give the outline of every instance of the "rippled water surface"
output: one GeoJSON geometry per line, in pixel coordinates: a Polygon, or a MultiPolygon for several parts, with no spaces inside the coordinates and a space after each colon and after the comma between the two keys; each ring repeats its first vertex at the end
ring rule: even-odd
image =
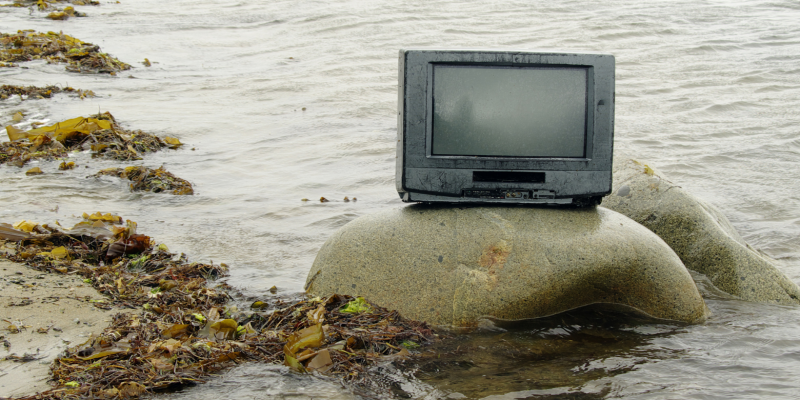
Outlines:
{"type": "MultiPolygon", "coordinates": [[[[616,148],[648,161],[688,190],[722,209],[749,243],[780,261],[785,274],[800,283],[800,196],[798,181],[800,150],[800,6],[797,1],[447,1],[294,1],[124,0],[81,9],[89,18],[51,21],[24,9],[0,8],[0,32],[28,29],[60,31],[96,45],[137,68],[117,76],[67,74],[61,66],[34,62],[0,70],[2,84],[61,84],[95,91],[99,97],[84,100],[63,96],[50,100],[0,101],[0,123],[9,125],[16,110],[28,113],[22,128],[35,121],[52,122],[109,110],[124,127],[179,137],[185,147],[148,156],[138,164],[165,168],[195,184],[195,197],[131,194],[120,180],[87,178],[98,169],[118,165],[76,153],[77,164],[91,167],[56,174],[56,163],[38,164],[47,174],[29,178],[17,167],[0,166],[0,221],[75,222],[84,211],[111,211],[138,222],[140,230],[199,261],[225,262],[232,267],[230,283],[255,296],[275,284],[283,292],[300,292],[317,250],[332,232],[358,216],[401,205],[393,185],[396,124],[397,50],[411,47],[529,49],[606,52],[616,55],[616,148]],[[328,203],[299,201],[322,196],[335,200],[328,203]],[[145,57],[155,63],[149,69],[139,64],[145,57]],[[357,197],[357,202],[342,203],[344,196],[357,197]]],[[[512,327],[488,328],[442,345],[439,353],[411,365],[385,366],[386,396],[498,398],[554,397],[585,398],[800,398],[800,309],[734,301],[703,285],[712,318],[704,325],[680,326],[587,312],[512,327]]],[[[179,398],[284,397],[349,398],[358,395],[334,382],[291,374],[279,367],[244,365],[205,385],[172,395],[179,398]]]]}

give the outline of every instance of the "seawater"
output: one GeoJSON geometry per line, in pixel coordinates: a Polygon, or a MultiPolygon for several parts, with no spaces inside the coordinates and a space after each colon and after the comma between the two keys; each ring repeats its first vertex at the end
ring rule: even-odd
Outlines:
{"type": "MultiPolygon", "coordinates": [[[[0,166],[0,221],[76,222],[83,212],[112,212],[138,222],[141,231],[198,261],[224,262],[231,266],[231,284],[256,297],[275,284],[282,293],[299,293],[317,250],[336,229],[357,217],[401,205],[394,188],[396,117],[397,51],[402,48],[484,48],[605,52],[617,56],[615,148],[645,160],[684,188],[720,208],[749,243],[779,261],[784,274],[800,282],[800,192],[797,187],[800,144],[800,5],[795,1],[383,1],[296,1],[125,0],[78,8],[90,16],[54,22],[26,9],[0,8],[0,31],[60,31],[96,45],[137,68],[116,76],[67,74],[61,66],[37,62],[0,70],[2,84],[33,85],[61,84],[94,91],[99,96],[84,100],[58,95],[54,100],[0,101],[0,124],[10,124],[13,113],[21,110],[28,116],[19,127],[110,111],[125,128],[178,137],[185,147],[148,156],[133,165],[160,166],[195,184],[195,197],[129,193],[126,184],[115,179],[90,177],[95,171],[120,164],[75,153],[78,170],[56,173],[56,163],[34,163],[24,168],[0,166]],[[23,171],[37,165],[48,173],[30,178],[23,171]],[[140,64],[146,57],[154,64],[148,68],[140,64]]],[[[540,397],[605,398],[800,398],[800,308],[738,302],[701,283],[712,316],[706,324],[685,326],[623,318],[600,318],[601,313],[579,313],[513,327],[488,327],[437,348],[440,353],[413,364],[382,367],[387,397],[514,398],[540,397]]],[[[359,395],[333,381],[289,373],[280,366],[242,365],[207,384],[172,395],[178,398],[282,397],[349,398],[359,395]]]]}

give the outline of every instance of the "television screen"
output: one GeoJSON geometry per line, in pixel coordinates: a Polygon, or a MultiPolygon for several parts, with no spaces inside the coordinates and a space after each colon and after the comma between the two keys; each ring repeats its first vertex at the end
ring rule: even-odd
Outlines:
{"type": "Polygon", "coordinates": [[[586,68],[487,67],[438,65],[433,67],[433,109],[432,154],[513,157],[585,157],[586,114],[586,68]]]}
{"type": "Polygon", "coordinates": [[[541,52],[476,50],[401,50],[399,64],[397,165],[396,182],[399,195],[405,202],[461,202],[484,203],[568,204],[583,206],[597,204],[611,189],[614,106],[614,57],[610,55],[541,52]]]}

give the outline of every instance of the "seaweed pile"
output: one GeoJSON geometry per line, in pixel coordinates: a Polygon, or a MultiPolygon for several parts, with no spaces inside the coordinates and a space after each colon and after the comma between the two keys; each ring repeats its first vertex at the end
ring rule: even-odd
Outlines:
{"type": "Polygon", "coordinates": [[[94,91],[75,89],[71,87],[62,88],[56,85],[52,85],[44,87],[29,86],[3,85],[0,88],[0,100],[4,100],[16,95],[20,97],[21,100],[32,99],[51,98],[54,94],[61,93],[71,93],[83,99],[86,97],[95,97],[94,91]]]}
{"type": "Polygon", "coordinates": [[[409,350],[431,341],[435,335],[424,323],[404,319],[395,312],[378,307],[361,298],[333,295],[327,298],[284,299],[273,297],[252,303],[250,312],[241,312],[234,306],[226,306],[234,289],[223,283],[210,286],[212,281],[226,274],[226,265],[189,263],[185,256],[170,253],[164,244],[157,245],[150,237],[136,233],[136,223],[111,214],[94,213],[68,230],[26,221],[0,229],[0,239],[17,242],[14,253],[4,256],[42,271],[79,275],[108,297],[106,301],[94,302],[96,307],[107,308],[113,305],[133,310],[117,314],[104,333],[70,349],[51,366],[56,388],[22,399],[128,398],[203,382],[210,374],[243,361],[283,363],[298,372],[315,371],[356,386],[367,385],[371,382],[370,367],[410,355],[409,350]]]}
{"type": "Polygon", "coordinates": [[[58,143],[53,143],[52,140],[47,139],[40,142],[6,142],[0,143],[0,164],[6,163],[20,167],[32,159],[38,159],[53,160],[67,156],[67,152],[65,148],[58,143]]]}
{"type": "Polygon", "coordinates": [[[62,33],[49,32],[45,33],[39,33],[32,30],[20,30],[16,34],[0,33],[0,67],[17,67],[17,63],[41,59],[51,63],[67,63],[66,70],[71,72],[86,73],[108,73],[113,75],[117,72],[130,69],[130,65],[101,52],[99,47],[62,33]]]}
{"type": "Polygon", "coordinates": [[[69,6],[61,10],[57,10],[52,12],[47,15],[47,18],[54,20],[66,20],[72,17],[86,17],[86,14],[75,10],[74,7],[69,6]]]}
{"type": "Polygon", "coordinates": [[[164,147],[176,148],[182,145],[178,139],[167,137],[162,139],[154,135],[138,130],[134,131],[121,128],[109,111],[89,118],[78,117],[48,126],[25,131],[18,129],[11,125],[6,126],[8,137],[12,141],[0,143],[0,164],[9,163],[20,167],[32,159],[41,159],[52,160],[65,157],[69,151],[91,150],[94,155],[123,161],[140,160],[142,153],[155,152],[164,147]]]}
{"type": "Polygon", "coordinates": [[[192,185],[187,181],[177,177],[165,170],[163,166],[153,169],[141,166],[131,166],[124,168],[109,168],[99,171],[95,176],[102,176],[104,175],[115,176],[132,181],[130,185],[131,191],[148,191],[156,193],[163,192],[170,193],[176,195],[190,195],[194,194],[192,185]]]}

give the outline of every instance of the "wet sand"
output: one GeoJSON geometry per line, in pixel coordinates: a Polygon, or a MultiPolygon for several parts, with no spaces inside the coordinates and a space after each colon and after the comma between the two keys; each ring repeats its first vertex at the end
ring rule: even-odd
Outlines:
{"type": "Polygon", "coordinates": [[[17,397],[36,393],[50,388],[49,383],[51,362],[66,348],[82,344],[93,334],[100,334],[108,324],[116,310],[103,310],[96,307],[88,300],[102,300],[103,296],[78,276],[36,271],[24,265],[0,258],[0,344],[0,396],[17,397]]]}

